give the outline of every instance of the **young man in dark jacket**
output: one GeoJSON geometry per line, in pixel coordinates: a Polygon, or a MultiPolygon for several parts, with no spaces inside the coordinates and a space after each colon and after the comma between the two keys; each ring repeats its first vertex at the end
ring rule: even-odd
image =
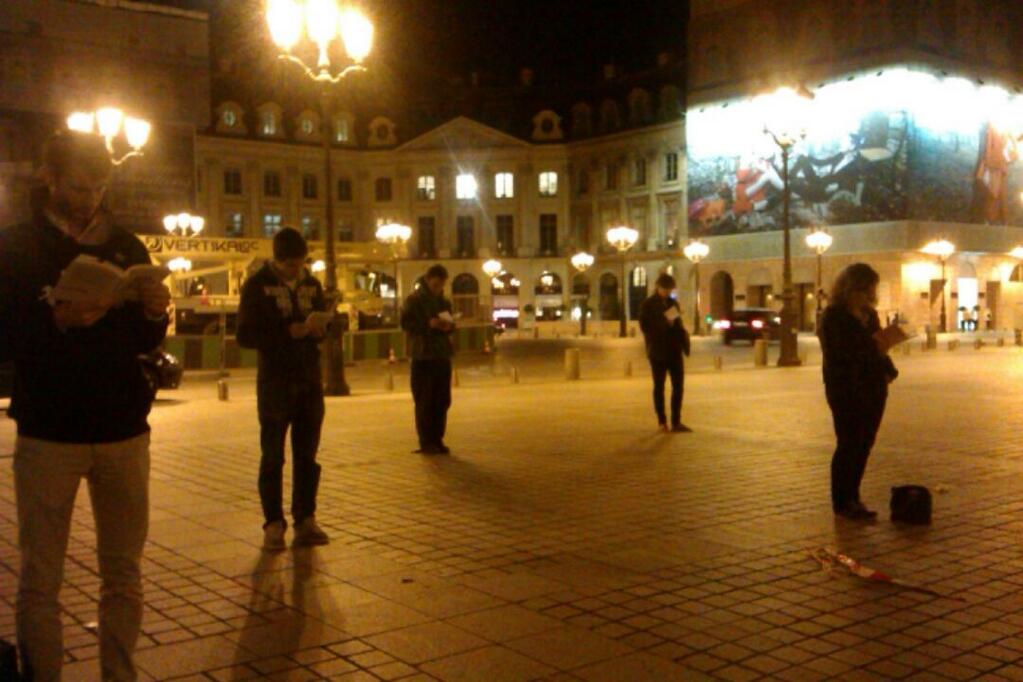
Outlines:
{"type": "Polygon", "coordinates": [[[296,545],[319,545],[328,543],[328,537],[315,521],[316,499],[321,470],[316,460],[324,414],[324,403],[318,343],[327,330],[311,313],[325,312],[326,304],[321,285],[305,268],[308,249],[304,238],[294,228],[284,228],[274,236],[273,258],[244,283],[239,311],[237,339],[240,346],[258,349],[257,401],[261,430],[261,460],[258,485],[264,517],[264,550],[277,551],[285,549],[286,523],[283,508],[283,472],[286,436],[290,426],[293,462],[292,511],[296,545]]]}
{"type": "Polygon", "coordinates": [[[681,319],[681,312],[678,302],[670,296],[677,284],[671,275],[661,274],[656,281],[655,293],[644,301],[640,309],[640,325],[644,335],[647,354],[653,374],[653,398],[660,429],[665,432],[669,430],[665,406],[664,390],[666,375],[670,375],[672,387],[671,404],[671,432],[687,432],[692,431],[680,421],[684,379],[682,354],[690,354],[690,341],[681,319]]]}
{"type": "Polygon", "coordinates": [[[99,613],[99,655],[102,680],[136,680],[133,656],[142,617],[143,602],[140,563],[148,528],[149,434],[147,419],[153,398],[138,358],[161,344],[168,325],[169,290],[158,280],[141,282],[137,301],[119,303],[109,300],[84,303],[58,300],[52,292],[64,269],[79,255],[93,256],[121,268],[151,262],[145,246],[132,234],[111,224],[101,204],[113,166],[101,137],[62,131],[48,141],[42,157],[48,195],[32,222],[0,231],[0,354],[14,362],[16,375],[9,415],[18,423],[13,463],[21,556],[16,615],[17,638],[27,680],[59,680],[64,656],[59,596],[75,498],[82,477],[87,479],[97,534],[97,552],[101,579],[99,613]]]}
{"type": "Polygon", "coordinates": [[[443,441],[446,429],[447,412],[451,403],[451,388],[453,347],[450,338],[454,328],[451,303],[443,295],[448,276],[446,269],[439,264],[431,267],[420,281],[417,290],[406,299],[400,322],[408,336],[412,361],[411,372],[411,387],[415,405],[415,418],[420,447],[416,452],[424,454],[446,454],[450,451],[443,441]]]}

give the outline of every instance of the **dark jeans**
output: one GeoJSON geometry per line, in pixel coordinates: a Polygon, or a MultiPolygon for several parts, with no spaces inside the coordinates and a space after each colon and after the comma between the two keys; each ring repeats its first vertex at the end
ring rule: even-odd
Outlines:
{"type": "Polygon", "coordinates": [[[831,464],[831,492],[833,508],[839,510],[852,503],[860,501],[860,486],[871,450],[882,420],[886,402],[886,396],[882,394],[877,399],[858,401],[854,403],[829,399],[837,441],[837,445],[831,464]]]}
{"type": "Polygon", "coordinates": [[[680,417],[684,386],[683,381],[683,362],[681,356],[667,360],[661,360],[649,358],[653,376],[653,403],[660,424],[667,424],[665,409],[665,386],[666,376],[670,375],[672,388],[671,399],[671,424],[676,425],[680,423],[680,417]]]}
{"type": "Polygon", "coordinates": [[[261,435],[261,459],[258,486],[266,524],[284,520],[283,503],[283,468],[285,461],[285,441],[290,426],[293,463],[292,468],[292,516],[296,524],[315,513],[317,493],[321,470],[316,460],[324,414],[324,403],[322,389],[318,383],[299,384],[260,384],[257,389],[261,435]]]}
{"type": "Polygon", "coordinates": [[[413,359],[411,367],[411,389],[415,404],[415,418],[420,447],[423,448],[441,445],[446,431],[447,412],[451,404],[451,388],[452,370],[451,361],[447,359],[431,360],[419,360],[413,359]]]}

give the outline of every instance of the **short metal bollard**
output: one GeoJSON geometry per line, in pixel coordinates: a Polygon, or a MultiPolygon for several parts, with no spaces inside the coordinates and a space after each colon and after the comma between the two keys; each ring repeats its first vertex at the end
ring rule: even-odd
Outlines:
{"type": "Polygon", "coordinates": [[[512,367],[510,373],[511,383],[515,384],[519,384],[519,371],[517,367],[512,367]]]}
{"type": "Polygon", "coordinates": [[[1014,329],[1014,344],[1017,346],[1023,346],[1023,329],[1014,329]]]}
{"type": "Polygon", "coordinates": [[[980,338],[976,338],[973,345],[975,350],[979,350],[983,348],[985,344],[984,340],[980,338]]]}
{"type": "Polygon", "coordinates": [[[456,367],[452,372],[452,387],[460,387],[460,379],[458,371],[456,367]]]}
{"type": "Polygon", "coordinates": [[[767,367],[767,357],[768,345],[766,340],[762,339],[758,339],[754,341],[753,350],[755,367],[767,367]]]}
{"type": "Polygon", "coordinates": [[[632,360],[626,361],[625,366],[624,373],[625,377],[633,377],[633,371],[632,360]]]}
{"type": "Polygon", "coordinates": [[[949,340],[947,343],[947,349],[951,352],[957,350],[958,346],[958,341],[953,339],[954,340],[949,340]]]}
{"type": "Polygon", "coordinates": [[[228,382],[224,379],[218,379],[217,384],[218,400],[223,401],[229,401],[229,389],[228,382]]]}
{"type": "Polygon", "coordinates": [[[571,348],[565,350],[565,377],[567,381],[580,380],[580,349],[571,348]]]}
{"type": "Polygon", "coordinates": [[[385,390],[390,391],[394,391],[395,384],[394,383],[394,373],[389,371],[386,376],[385,381],[385,390]]]}
{"type": "Polygon", "coordinates": [[[719,371],[723,369],[723,356],[715,356],[714,361],[714,369],[719,371]]]}
{"type": "Polygon", "coordinates": [[[1005,346],[1005,340],[1003,337],[999,337],[996,342],[997,347],[1001,348],[1005,346]]]}
{"type": "Polygon", "coordinates": [[[928,330],[926,334],[926,339],[925,343],[928,350],[933,350],[937,348],[937,335],[935,331],[928,330]]]}

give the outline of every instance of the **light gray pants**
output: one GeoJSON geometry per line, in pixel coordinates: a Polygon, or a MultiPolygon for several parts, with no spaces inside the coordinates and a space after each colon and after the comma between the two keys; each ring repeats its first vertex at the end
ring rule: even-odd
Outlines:
{"type": "Polygon", "coordinates": [[[74,504],[81,477],[87,478],[95,522],[101,586],[99,615],[100,663],[103,681],[135,681],[137,677],[132,658],[141,624],[143,603],[140,563],[148,528],[149,433],[125,441],[92,445],[66,444],[18,436],[13,459],[21,557],[16,619],[18,645],[25,668],[34,682],[60,681],[63,649],[59,596],[74,504]]]}

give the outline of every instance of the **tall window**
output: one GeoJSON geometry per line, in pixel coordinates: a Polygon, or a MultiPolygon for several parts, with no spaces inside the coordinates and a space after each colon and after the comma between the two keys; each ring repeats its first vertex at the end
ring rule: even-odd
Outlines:
{"type": "Polygon", "coordinates": [[[377,178],[375,182],[375,197],[377,202],[384,202],[391,201],[393,195],[391,178],[377,178]]]}
{"type": "Polygon", "coordinates": [[[478,183],[474,175],[466,173],[456,176],[456,198],[460,200],[473,200],[477,198],[478,190],[478,183]]]}
{"type": "Polygon", "coordinates": [[[316,199],[318,195],[318,177],[314,174],[304,174],[302,180],[302,195],[304,199],[316,199]]]}
{"type": "Polygon", "coordinates": [[[664,174],[664,179],[667,181],[674,181],[678,179],[678,154],[675,152],[670,152],[665,155],[664,174]]]}
{"type": "Polygon", "coordinates": [[[231,168],[224,171],[224,193],[230,195],[238,195],[242,194],[242,176],[240,170],[231,168]]]}
{"type": "Polygon", "coordinates": [[[282,196],[281,185],[281,178],[279,173],[275,171],[265,171],[263,178],[263,193],[265,197],[274,198],[278,198],[282,196]]]}
{"type": "Polygon", "coordinates": [[[313,120],[307,117],[306,117],[301,120],[300,126],[303,133],[307,135],[312,135],[315,130],[315,124],[313,120]]]}
{"type": "Polygon", "coordinates": [[[557,214],[540,214],[540,252],[544,255],[556,255],[558,246],[557,243],[557,214]]]}
{"type": "Polygon", "coordinates": [[[436,188],[435,177],[430,174],[425,176],[419,176],[417,180],[417,199],[423,201],[433,201],[436,197],[436,188]]]}
{"type": "Polygon", "coordinates": [[[229,237],[240,237],[244,235],[244,221],[243,214],[239,213],[231,213],[227,215],[227,219],[225,227],[225,234],[229,237]]]}
{"type": "Polygon", "coordinates": [[[556,196],[557,192],[558,178],[558,173],[551,171],[539,173],[539,195],[545,197],[551,197],[556,196]]]}
{"type": "Polygon", "coordinates": [[[350,134],[349,131],[349,122],[346,117],[340,116],[335,119],[335,141],[339,143],[344,143],[349,141],[350,134]]]}
{"type": "Polygon", "coordinates": [[[431,258],[435,257],[436,251],[436,222],[434,216],[423,216],[418,219],[417,240],[417,250],[420,258],[431,258]]]}
{"type": "Polygon", "coordinates": [[[496,218],[496,226],[497,250],[500,255],[509,256],[515,254],[514,225],[514,219],[512,215],[498,215],[496,218]]]}
{"type": "Polygon", "coordinates": [[[260,130],[262,135],[267,136],[274,136],[277,132],[277,121],[275,113],[272,111],[264,111],[261,116],[260,130]]]}
{"type": "Polygon", "coordinates": [[[345,219],[338,221],[337,238],[338,242],[351,242],[355,241],[354,229],[351,223],[345,219]]]}
{"type": "Polygon", "coordinates": [[[514,174],[507,172],[495,174],[495,198],[514,198],[514,174]]]}
{"type": "Polygon", "coordinates": [[[303,236],[307,239],[312,240],[319,240],[319,222],[318,218],[311,216],[303,216],[301,222],[303,236]]]}
{"type": "Polygon", "coordinates": [[[618,169],[616,164],[610,161],[605,167],[605,190],[613,190],[617,189],[618,183],[618,169]]]}
{"type": "Polygon", "coordinates": [[[457,252],[457,257],[475,257],[474,229],[474,221],[472,217],[466,216],[458,216],[456,224],[457,252]]]}
{"type": "Polygon", "coordinates": [[[646,159],[641,158],[635,160],[634,169],[634,184],[638,186],[642,186],[646,184],[647,180],[647,166],[646,159]]]}
{"type": "Polygon", "coordinates": [[[352,201],[352,183],[350,179],[346,178],[342,178],[337,181],[337,201],[348,202],[352,201]]]}
{"type": "Polygon", "coordinates": [[[269,213],[263,215],[263,233],[265,237],[272,238],[280,229],[282,225],[282,214],[269,213]]]}

